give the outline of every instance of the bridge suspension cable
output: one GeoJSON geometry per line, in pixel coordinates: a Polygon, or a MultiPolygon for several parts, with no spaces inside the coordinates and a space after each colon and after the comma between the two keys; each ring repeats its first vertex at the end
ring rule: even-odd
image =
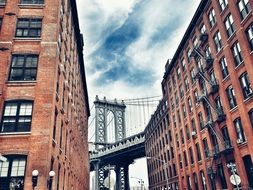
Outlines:
{"type": "MultiPolygon", "coordinates": [[[[155,96],[144,97],[136,98],[130,98],[122,99],[122,103],[123,101],[126,106],[125,114],[126,136],[130,136],[143,131],[148,123],[152,113],[154,112],[161,99],[161,95],[157,95],[155,96]]],[[[89,120],[90,121],[88,126],[89,130],[89,142],[92,138],[94,142],[95,130],[95,122],[94,122],[96,118],[95,114],[94,103],[91,109],[91,116],[89,120]]],[[[114,118],[113,115],[112,115],[108,113],[106,117],[107,117],[106,129],[104,130],[107,130],[108,138],[110,138],[106,140],[113,140],[115,133],[114,127],[112,122],[114,118]]],[[[115,102],[115,98],[114,100],[108,100],[107,98],[107,101],[115,102]]]]}

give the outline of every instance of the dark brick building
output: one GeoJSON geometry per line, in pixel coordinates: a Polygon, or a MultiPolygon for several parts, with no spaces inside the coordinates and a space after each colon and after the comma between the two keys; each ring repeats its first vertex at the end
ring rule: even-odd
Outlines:
{"type": "Polygon", "coordinates": [[[146,150],[147,156],[152,157],[148,161],[149,175],[150,189],[161,189],[167,183],[163,165],[167,168],[168,183],[170,184],[170,189],[231,189],[235,186],[230,181],[230,177],[233,173],[231,165],[235,166],[234,174],[240,176],[241,182],[237,187],[244,189],[253,188],[253,91],[252,87],[253,79],[253,19],[252,12],[253,0],[202,0],[194,15],[172,60],[166,64],[166,71],[162,82],[163,98],[167,105],[166,122],[163,122],[163,117],[153,118],[155,122],[151,122],[146,129],[147,135],[146,150]],[[173,173],[172,167],[174,162],[176,165],[173,173]],[[175,184],[176,177],[179,185],[175,184]]]}
{"type": "Polygon", "coordinates": [[[89,113],[88,97],[86,83],[83,56],[83,40],[79,28],[76,3],[74,0],[0,0],[0,122],[0,154],[7,158],[6,162],[0,161],[0,190],[15,189],[23,189],[28,190],[32,189],[32,171],[38,170],[39,174],[36,189],[49,189],[49,172],[54,171],[55,175],[52,181],[52,189],[59,190],[80,190],[89,188],[89,169],[87,139],[87,124],[89,113]]]}

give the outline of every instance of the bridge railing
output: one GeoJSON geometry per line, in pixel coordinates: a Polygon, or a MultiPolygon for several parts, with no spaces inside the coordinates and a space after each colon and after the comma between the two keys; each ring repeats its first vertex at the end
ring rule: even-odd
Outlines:
{"type": "Polygon", "coordinates": [[[145,137],[144,132],[137,134],[133,136],[126,138],[122,140],[105,146],[101,148],[90,151],[90,160],[94,159],[98,159],[100,157],[116,152],[129,147],[137,145],[141,143],[145,142],[145,137]]]}

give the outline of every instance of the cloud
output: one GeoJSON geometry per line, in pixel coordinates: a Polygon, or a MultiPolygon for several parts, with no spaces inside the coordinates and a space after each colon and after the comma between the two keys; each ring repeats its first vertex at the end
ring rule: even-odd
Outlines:
{"type": "Polygon", "coordinates": [[[121,85],[123,91],[129,89],[133,89],[125,92],[125,97],[134,97],[135,95],[128,92],[135,92],[144,96],[150,91],[150,87],[152,87],[152,92],[156,94],[161,94],[160,85],[164,71],[165,64],[168,58],[172,58],[174,53],[193,14],[199,1],[195,0],[185,0],[181,1],[167,0],[160,1],[156,0],[77,0],[79,11],[79,17],[81,28],[84,34],[85,40],[85,46],[84,50],[89,94],[92,99],[96,94],[103,96],[108,96],[112,99],[120,96],[111,88],[119,88],[115,85],[121,85]],[[112,89],[103,92],[102,89],[112,89]],[[139,93],[136,91],[142,89],[139,93]]]}

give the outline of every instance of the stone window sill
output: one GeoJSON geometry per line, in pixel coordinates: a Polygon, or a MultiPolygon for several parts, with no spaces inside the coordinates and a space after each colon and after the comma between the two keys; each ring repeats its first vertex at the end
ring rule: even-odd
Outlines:
{"type": "Polygon", "coordinates": [[[10,137],[11,136],[15,137],[20,136],[30,136],[31,134],[31,132],[2,132],[4,133],[0,133],[0,136],[6,136],[10,137]]]}

